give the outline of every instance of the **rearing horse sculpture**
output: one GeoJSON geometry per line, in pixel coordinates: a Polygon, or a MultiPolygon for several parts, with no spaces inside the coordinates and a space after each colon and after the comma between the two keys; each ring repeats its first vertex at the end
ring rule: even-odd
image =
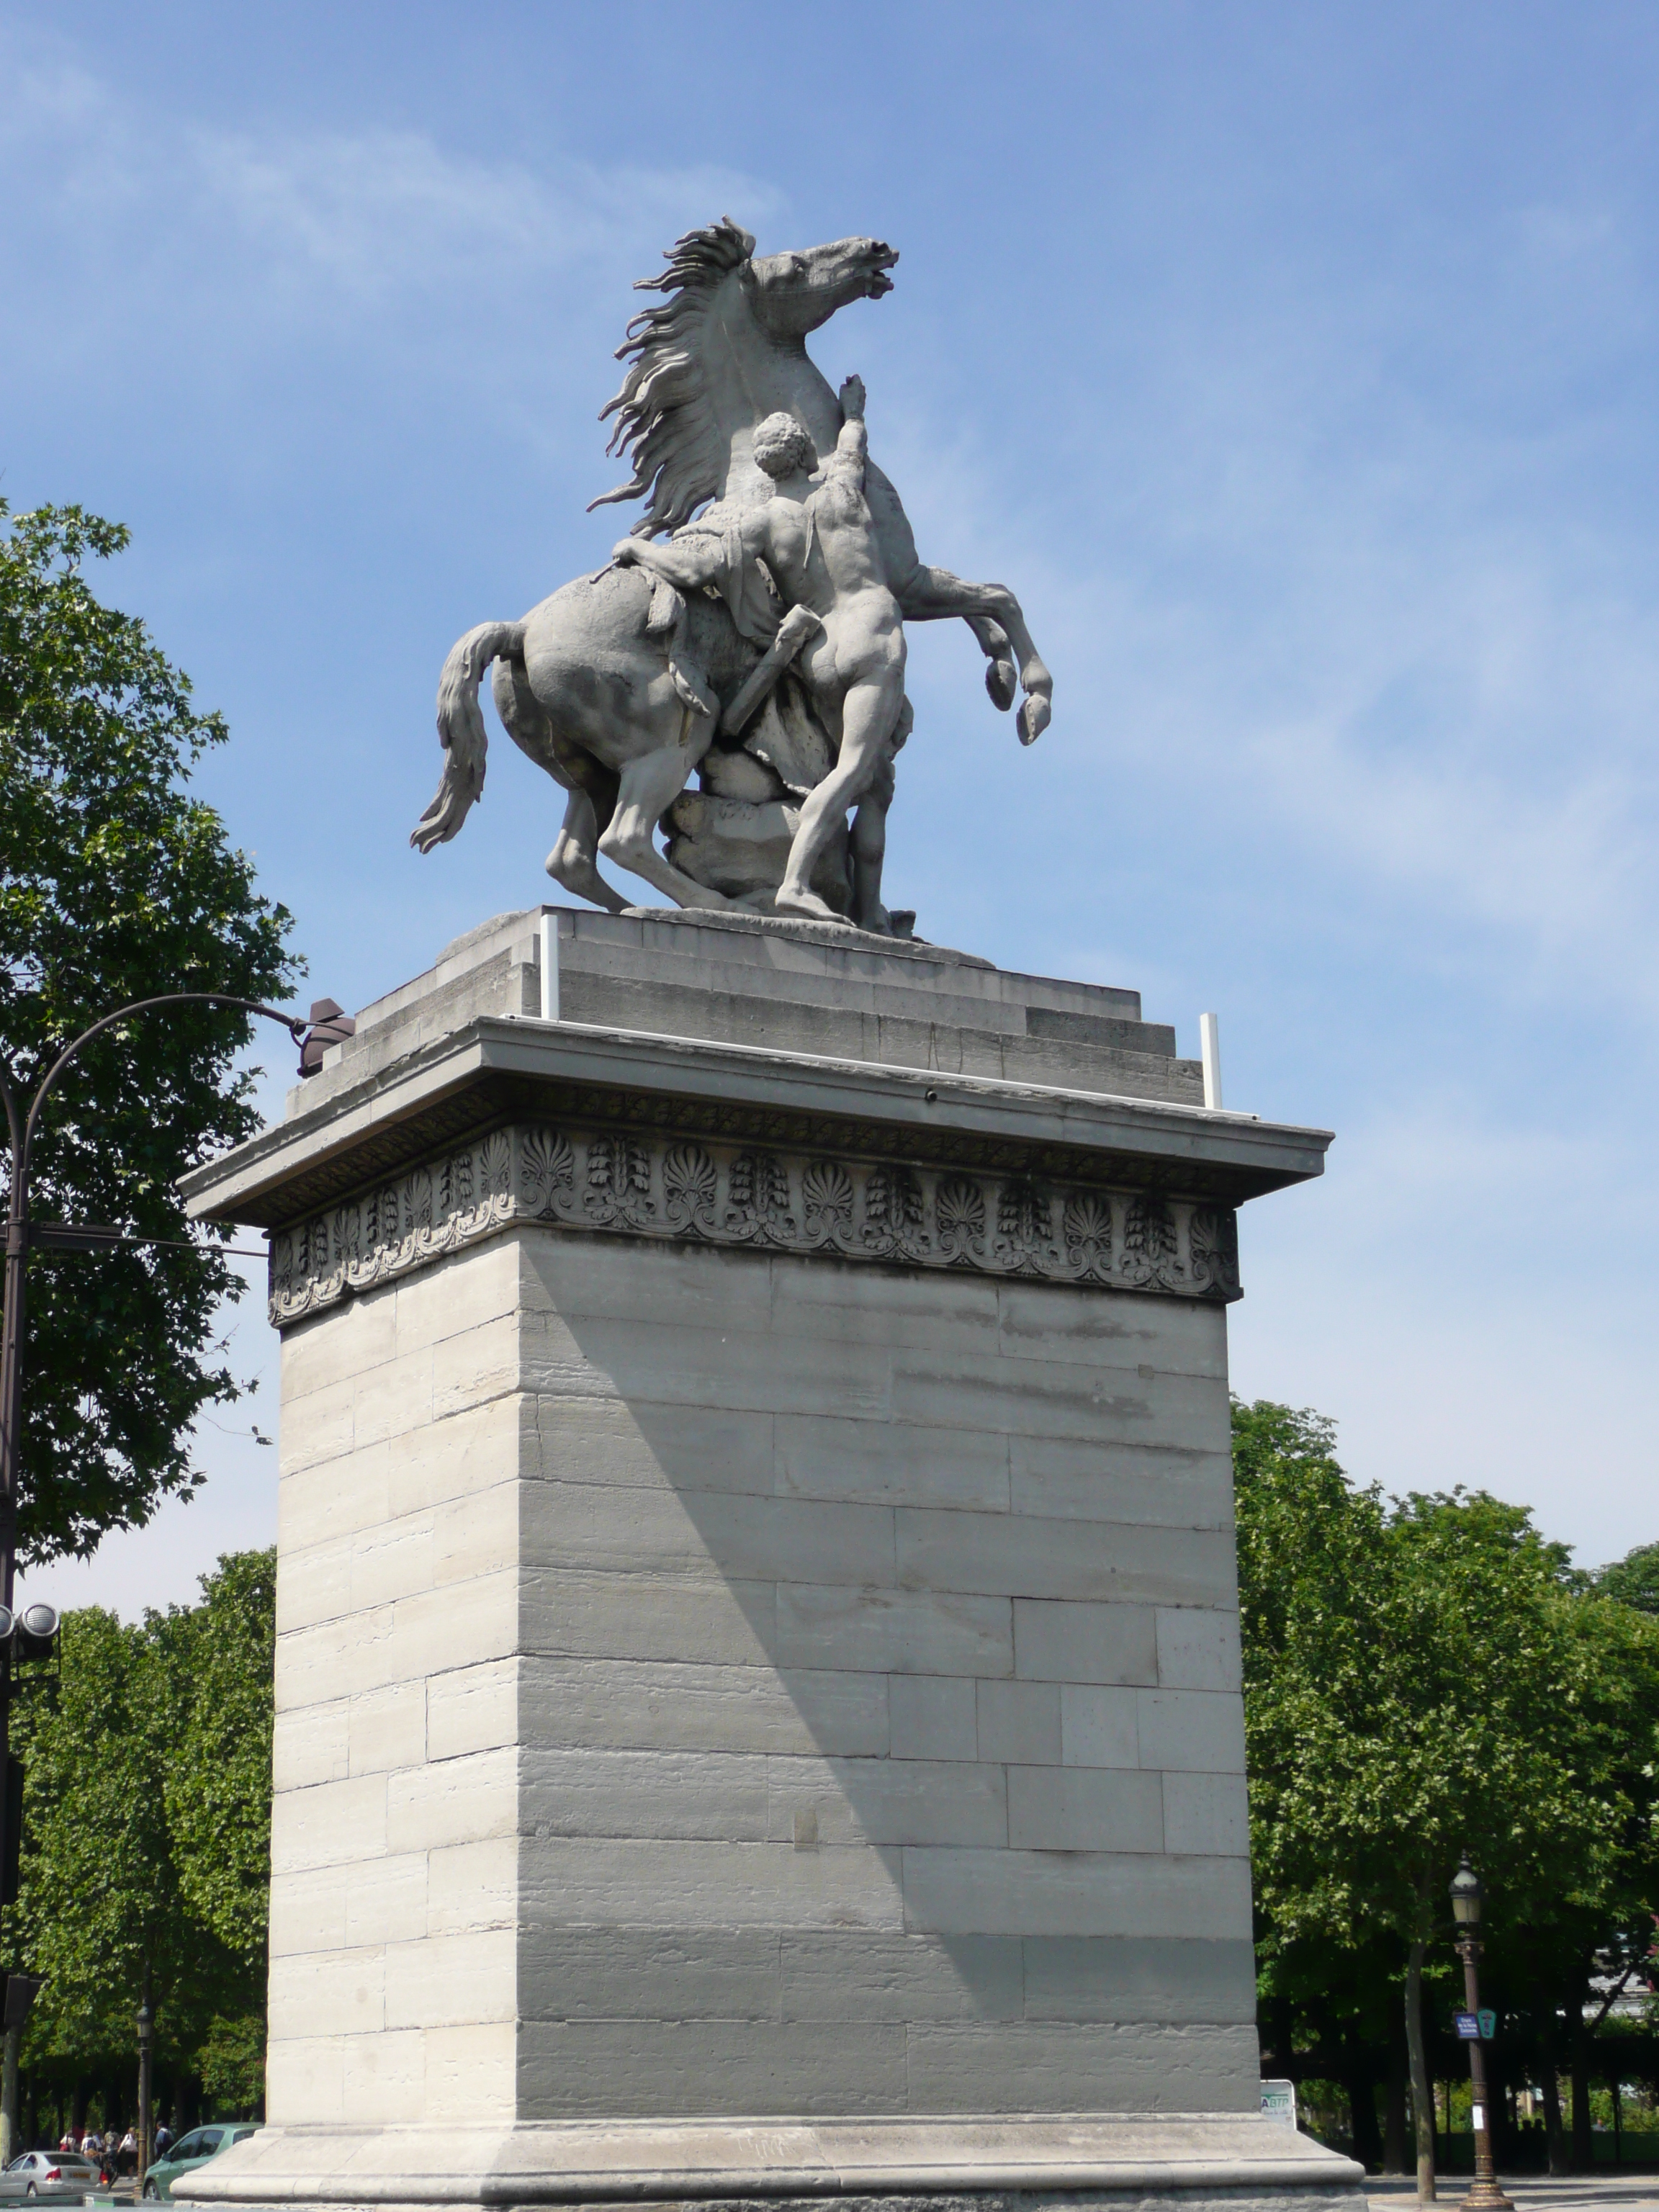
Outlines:
{"type": "MultiPolygon", "coordinates": [[[[509,735],[570,793],[563,823],[546,868],[568,890],[616,912],[626,905],[597,870],[599,854],[640,875],[682,906],[726,907],[733,902],[675,867],[655,846],[653,831],[714,741],[715,717],[694,711],[659,627],[651,626],[652,582],[636,568],[611,567],[562,587],[520,622],[483,623],[459,641],[447,659],[439,686],[438,729],[447,753],[441,786],[410,839],[423,852],[455,836],[483,787],[487,738],[477,695],[485,668],[494,662],[493,695],[509,735]]],[[[771,490],[752,453],[754,428],[774,411],[795,414],[823,453],[833,448],[842,420],[836,393],[805,352],[805,338],[851,300],[884,296],[897,252],[867,237],[756,259],[753,236],[728,218],[678,240],[662,274],[635,287],[668,295],[633,319],[617,357],[630,362],[621,389],[601,415],[618,417],[610,447],[633,463],[632,478],[592,504],[647,499],[633,534],[652,536],[684,526],[709,500],[748,503],[771,490]]],[[[921,562],[896,490],[872,460],[865,477],[888,580],[906,620],[965,619],[988,655],[987,690],[1004,710],[1024,686],[1018,726],[1029,744],[1048,722],[1053,681],[1031,642],[1018,603],[1006,586],[972,583],[921,562]]],[[[684,612],[692,647],[710,691],[726,704],[759,657],[718,600],[696,599],[684,612]]]]}

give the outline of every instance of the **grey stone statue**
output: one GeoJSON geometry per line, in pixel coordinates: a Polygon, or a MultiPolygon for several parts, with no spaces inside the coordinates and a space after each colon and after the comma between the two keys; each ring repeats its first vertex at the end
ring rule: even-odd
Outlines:
{"type": "Polygon", "coordinates": [[[882,905],[880,877],[895,756],[911,727],[903,688],[903,621],[963,617],[985,650],[989,696],[1006,710],[1023,686],[1018,735],[1029,744],[1048,722],[1052,684],[1012,592],[922,564],[896,489],[867,454],[862,384],[849,378],[839,399],[806,354],[805,338],[850,301],[889,292],[896,252],[867,237],[756,259],[753,236],[727,218],[678,240],[664,274],[641,285],[667,295],[629,323],[611,447],[633,462],[633,477],[592,504],[645,498],[647,509],[605,568],[560,589],[520,622],[482,623],[460,640],[445,662],[437,699],[443,780],[410,840],[423,852],[455,836],[483,785],[487,736],[477,693],[491,663],[495,702],[510,736],[570,794],[547,871],[565,888],[614,912],[628,905],[598,872],[601,855],[640,876],[679,905],[801,914],[885,933],[908,925],[882,905]]]}

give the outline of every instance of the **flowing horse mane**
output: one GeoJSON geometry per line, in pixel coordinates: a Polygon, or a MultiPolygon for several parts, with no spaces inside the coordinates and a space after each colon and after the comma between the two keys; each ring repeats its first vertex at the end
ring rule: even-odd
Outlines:
{"type": "Polygon", "coordinates": [[[678,528],[702,503],[720,494],[729,464],[729,448],[715,422],[696,340],[719,285],[752,256],[756,238],[728,216],[716,224],[687,233],[664,255],[668,265],[659,276],[637,281],[634,289],[659,291],[671,295],[663,304],[643,309],[631,319],[616,358],[631,361],[620,389],[600,413],[601,422],[614,413],[617,419],[606,450],[623,456],[634,467],[631,480],[594,500],[588,508],[648,496],[650,504],[631,534],[650,536],[678,528]]]}

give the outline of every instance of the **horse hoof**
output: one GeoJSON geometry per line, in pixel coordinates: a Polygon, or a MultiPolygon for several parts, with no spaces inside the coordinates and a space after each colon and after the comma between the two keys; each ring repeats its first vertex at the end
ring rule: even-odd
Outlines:
{"type": "Polygon", "coordinates": [[[1049,700],[1040,695],[1028,694],[1020,708],[1018,718],[1018,729],[1021,744],[1028,746],[1036,741],[1048,726],[1051,717],[1051,705],[1049,700]]]}
{"type": "Polygon", "coordinates": [[[1012,705],[1017,695],[1018,683],[1017,671],[1012,659],[999,657],[988,662],[985,673],[986,690],[994,705],[1000,711],[1007,711],[1012,705]]]}

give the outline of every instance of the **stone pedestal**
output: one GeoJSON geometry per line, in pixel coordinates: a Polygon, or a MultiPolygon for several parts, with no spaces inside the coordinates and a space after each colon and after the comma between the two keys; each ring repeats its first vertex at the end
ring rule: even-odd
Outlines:
{"type": "Polygon", "coordinates": [[[1352,2197],[1358,2170],[1259,2113],[1230,1460],[1224,1307],[1237,1293],[1236,1205],[1320,1171],[1325,1135],[1203,1109],[1198,1073],[1130,994],[1009,975],[957,955],[754,917],[547,913],[503,917],[374,1008],[272,1130],[191,1179],[194,1212],[270,1227],[272,1318],[284,1334],[268,2129],[191,2185],[196,2201],[409,2203],[1066,2192],[1262,2203],[1352,2197]]]}

